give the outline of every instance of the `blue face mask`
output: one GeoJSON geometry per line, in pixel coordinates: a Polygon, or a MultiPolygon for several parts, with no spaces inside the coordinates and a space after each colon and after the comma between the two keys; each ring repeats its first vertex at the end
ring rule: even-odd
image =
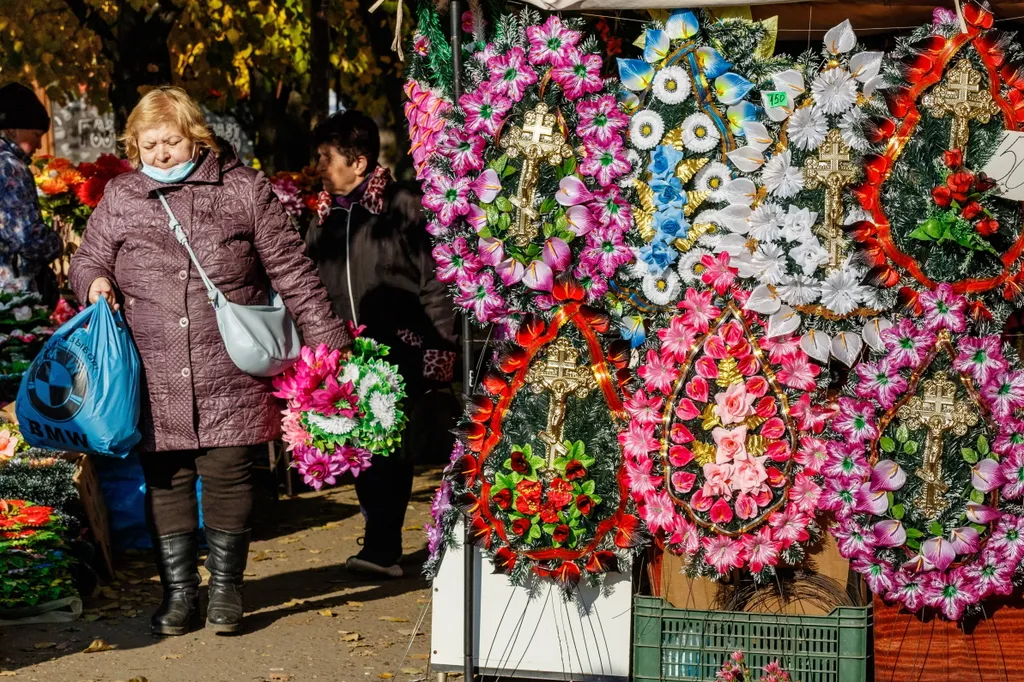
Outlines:
{"type": "Polygon", "coordinates": [[[153,179],[159,182],[167,184],[181,182],[191,175],[196,166],[196,162],[193,158],[187,161],[167,169],[163,169],[143,163],[141,169],[144,174],[153,179]]]}

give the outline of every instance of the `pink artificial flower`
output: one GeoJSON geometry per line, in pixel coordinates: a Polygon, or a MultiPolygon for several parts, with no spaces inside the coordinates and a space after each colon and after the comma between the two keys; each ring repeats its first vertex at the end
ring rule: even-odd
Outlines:
{"type": "Polygon", "coordinates": [[[639,369],[638,373],[648,391],[654,390],[666,395],[670,394],[674,383],[678,377],[678,370],[672,363],[664,360],[656,350],[647,350],[646,361],[639,369]]]}
{"type": "Polygon", "coordinates": [[[781,361],[781,367],[776,373],[776,377],[783,385],[803,391],[812,391],[816,386],[816,378],[821,370],[819,366],[810,362],[808,356],[803,352],[790,354],[781,361]]]}
{"type": "Polygon", "coordinates": [[[915,573],[904,571],[896,571],[893,576],[894,586],[889,596],[901,602],[910,612],[917,612],[925,603],[925,590],[923,577],[915,573]]]}
{"type": "Polygon", "coordinates": [[[306,443],[310,436],[301,423],[301,412],[290,408],[283,411],[282,428],[283,433],[282,439],[287,445],[287,449],[290,451],[301,445],[306,443]]]}
{"type": "Polygon", "coordinates": [[[713,291],[699,291],[693,288],[689,288],[684,295],[683,300],[677,305],[680,309],[685,311],[682,317],[682,323],[694,329],[699,333],[705,333],[709,330],[711,321],[717,318],[720,311],[713,303],[713,291]]]}
{"type": "Polygon", "coordinates": [[[763,525],[755,534],[747,534],[742,537],[743,547],[747,562],[752,572],[759,573],[767,566],[776,566],[781,543],[772,538],[772,527],[763,525]]]}
{"type": "Polygon", "coordinates": [[[1007,456],[1012,455],[1024,455],[1024,421],[1013,418],[1001,419],[999,433],[992,445],[993,450],[1001,455],[1007,456]]]}
{"type": "Polygon", "coordinates": [[[823,406],[811,405],[809,394],[804,393],[795,401],[791,403],[790,414],[796,421],[798,430],[818,434],[822,433],[826,424],[833,420],[838,412],[838,406],[832,402],[823,406]]]}
{"type": "Polygon", "coordinates": [[[1007,363],[1001,352],[999,336],[990,335],[983,337],[965,337],[959,341],[958,356],[954,364],[954,368],[961,373],[971,376],[976,385],[985,385],[996,372],[1007,369],[1007,363]]]}
{"type": "Polygon", "coordinates": [[[496,268],[504,259],[504,241],[491,237],[478,239],[477,248],[481,261],[485,264],[496,268]]]}
{"type": "Polygon", "coordinates": [[[607,143],[584,142],[584,158],[579,167],[581,175],[593,177],[600,187],[604,188],[613,185],[616,179],[630,172],[630,163],[626,158],[622,138],[616,138],[607,143]]]}
{"type": "Polygon", "coordinates": [[[652,534],[661,531],[671,531],[676,514],[674,504],[667,491],[662,490],[657,492],[652,492],[646,495],[641,508],[644,510],[644,520],[652,534]]]}
{"type": "Polygon", "coordinates": [[[601,300],[608,290],[608,281],[600,272],[594,271],[585,264],[581,263],[574,269],[574,274],[580,284],[586,292],[586,302],[591,303],[601,300]]]}
{"type": "Polygon", "coordinates": [[[495,199],[502,188],[500,180],[496,172],[492,169],[486,169],[474,180],[469,185],[470,190],[475,194],[479,202],[486,204],[491,203],[495,199]]]}
{"type": "Polygon", "coordinates": [[[550,73],[552,80],[560,86],[568,99],[574,101],[586,95],[600,92],[604,86],[600,75],[602,60],[600,55],[591,53],[585,54],[574,47],[565,51],[563,58],[556,63],[550,73]]]}
{"type": "Polygon", "coordinates": [[[565,216],[570,231],[577,236],[583,236],[587,234],[597,226],[597,222],[594,218],[590,208],[586,205],[576,205],[568,207],[565,212],[565,216]]]}
{"type": "Polygon", "coordinates": [[[841,554],[847,558],[862,556],[870,557],[876,543],[872,529],[864,527],[852,521],[847,521],[832,531],[841,554]]]}
{"type": "Polygon", "coordinates": [[[556,202],[566,207],[572,207],[593,201],[593,195],[582,180],[573,174],[560,179],[559,188],[555,195],[556,202]]]}
{"type": "Polygon", "coordinates": [[[888,564],[877,563],[865,557],[858,557],[851,562],[851,566],[854,570],[863,575],[866,583],[875,594],[884,595],[895,587],[894,572],[888,564]]]}
{"type": "Polygon", "coordinates": [[[630,204],[623,199],[617,186],[611,186],[604,189],[593,192],[593,199],[590,205],[591,212],[599,226],[620,232],[625,233],[632,229],[632,218],[630,204]]]}
{"type": "Polygon", "coordinates": [[[496,267],[496,271],[505,286],[511,286],[522,281],[526,273],[525,266],[517,260],[509,258],[499,263],[496,267]]]}
{"type": "Polygon", "coordinates": [[[664,399],[655,395],[647,396],[643,389],[639,389],[632,394],[624,404],[624,406],[632,421],[645,425],[653,425],[661,422],[664,404],[664,399]]]}
{"type": "Polygon", "coordinates": [[[1000,491],[1001,496],[1006,499],[1013,500],[1020,499],[1024,494],[1024,454],[1019,453],[1015,453],[1004,457],[1000,465],[1001,469],[1000,476],[1003,480],[1004,484],[1000,491]]]}
{"type": "Polygon", "coordinates": [[[701,544],[701,535],[696,525],[681,515],[677,517],[675,526],[668,542],[672,546],[679,549],[686,555],[692,556],[697,554],[700,550],[701,544]]]}
{"type": "Polygon", "coordinates": [[[483,229],[487,227],[487,218],[486,211],[476,204],[470,204],[468,213],[466,214],[465,218],[475,233],[480,234],[483,229]]]}
{"type": "Polygon", "coordinates": [[[569,246],[563,239],[556,237],[551,237],[545,241],[542,251],[542,259],[553,271],[558,272],[562,271],[569,267],[572,261],[572,254],[569,246]]]}
{"type": "Polygon", "coordinates": [[[433,257],[437,264],[436,275],[439,281],[445,283],[452,283],[459,279],[472,278],[483,266],[471,249],[463,237],[458,237],[449,244],[439,243],[432,250],[433,257]]]}
{"type": "Polygon", "coordinates": [[[625,453],[628,457],[637,458],[645,456],[649,453],[658,451],[660,443],[654,436],[655,424],[642,424],[636,421],[631,421],[626,431],[619,434],[619,439],[625,453]]]}
{"type": "Polygon", "coordinates": [[[702,470],[704,475],[705,481],[700,491],[702,496],[709,499],[719,497],[723,497],[730,500],[732,496],[733,487],[731,479],[732,467],[730,464],[723,464],[710,462],[703,465],[702,470]]]}
{"type": "Polygon", "coordinates": [[[586,246],[580,256],[582,262],[595,270],[600,271],[605,277],[610,278],[614,277],[618,268],[631,262],[633,258],[633,254],[630,248],[625,244],[623,232],[610,225],[604,224],[591,231],[586,237],[586,246]]]}
{"type": "Polygon", "coordinates": [[[734,540],[726,536],[715,535],[703,538],[704,557],[705,562],[715,569],[721,575],[729,573],[732,569],[741,567],[744,563],[744,547],[741,541],[734,540]]]}
{"type": "Polygon", "coordinates": [[[564,27],[558,16],[552,14],[542,26],[531,26],[527,28],[527,35],[530,45],[529,59],[532,64],[558,66],[564,59],[568,51],[574,49],[580,40],[581,36],[578,32],[564,27]]]}
{"type": "Polygon", "coordinates": [[[871,478],[872,485],[875,489],[887,492],[893,492],[901,489],[907,480],[907,476],[905,472],[898,463],[892,460],[880,460],[872,467],[871,478]]]}
{"type": "Polygon", "coordinates": [[[687,471],[677,470],[672,473],[670,481],[673,489],[677,494],[684,495],[691,492],[696,481],[696,474],[687,471]]]}
{"type": "Polygon", "coordinates": [[[943,283],[939,285],[936,289],[922,292],[918,299],[922,308],[926,328],[930,331],[937,332],[942,329],[947,329],[954,333],[962,333],[966,327],[966,319],[965,315],[966,301],[963,297],[954,293],[951,285],[943,283]]]}
{"type": "Polygon", "coordinates": [[[684,323],[683,318],[675,315],[670,321],[669,326],[658,331],[658,336],[661,343],[661,353],[670,355],[675,362],[682,363],[686,361],[695,344],[696,335],[692,327],[684,323]]]}
{"type": "Polygon", "coordinates": [[[811,476],[801,472],[796,475],[790,488],[788,495],[789,499],[801,512],[808,513],[814,513],[822,494],[822,489],[814,480],[811,476]]]}
{"type": "Polygon", "coordinates": [[[973,488],[983,493],[989,493],[1001,487],[1004,481],[999,463],[996,459],[986,458],[977,462],[971,469],[971,483],[973,488]]]}
{"type": "Polygon", "coordinates": [[[640,500],[650,495],[656,491],[661,481],[661,477],[652,476],[653,459],[646,455],[641,458],[625,460],[624,468],[626,480],[634,500],[640,500]]]}
{"type": "MultiPolygon", "coordinates": [[[[722,525],[730,523],[734,517],[734,512],[732,506],[724,499],[720,499],[713,503],[709,511],[709,517],[712,523],[722,525]]],[[[713,465],[705,465],[708,466],[715,466],[713,465]]]]}
{"type": "Polygon", "coordinates": [[[746,460],[748,456],[745,446],[747,428],[744,424],[734,429],[729,430],[716,426],[711,433],[717,447],[716,458],[716,464],[727,464],[737,460],[746,460]]]}
{"type": "Polygon", "coordinates": [[[977,601],[977,595],[974,587],[967,578],[965,572],[961,570],[956,570],[946,573],[933,573],[925,576],[925,601],[930,606],[941,610],[948,619],[955,621],[961,617],[965,608],[977,601]]]}
{"type": "Polygon", "coordinates": [[[985,549],[978,560],[969,564],[964,568],[965,576],[970,584],[974,585],[980,599],[994,594],[1005,596],[1010,594],[1014,591],[1013,578],[1015,566],[1002,561],[998,553],[985,549]]]}
{"type": "Polygon", "coordinates": [[[1005,557],[1008,563],[1016,565],[1024,554],[1024,518],[1007,514],[1000,519],[988,542],[988,547],[998,552],[1005,557]]]}
{"type": "Polygon", "coordinates": [[[812,474],[818,473],[824,465],[828,458],[826,446],[824,441],[818,438],[804,435],[799,438],[799,446],[795,454],[794,459],[807,473],[812,474]]]}
{"type": "Polygon", "coordinates": [[[770,362],[777,365],[782,363],[786,358],[803,352],[799,345],[800,341],[799,337],[792,335],[784,335],[786,336],[768,337],[766,336],[760,339],[760,344],[762,348],[768,352],[770,362]]]}
{"type": "Polygon", "coordinates": [[[484,137],[470,134],[457,127],[452,126],[441,137],[437,146],[437,153],[448,159],[454,172],[459,176],[464,176],[484,168],[484,151],[486,147],[486,141],[484,137]]]}
{"type": "Polygon", "coordinates": [[[953,529],[950,533],[950,543],[954,551],[958,555],[964,555],[973,554],[978,551],[980,543],[980,537],[977,530],[969,526],[964,526],[953,529]]]}
{"type": "Polygon", "coordinates": [[[1002,371],[994,373],[982,388],[981,393],[994,417],[1002,419],[1012,416],[1015,410],[1024,407],[1024,371],[1020,370],[1002,371]]]}
{"type": "Polygon", "coordinates": [[[855,511],[856,498],[860,488],[860,481],[852,477],[845,477],[826,479],[827,486],[820,498],[820,506],[824,509],[833,511],[838,519],[843,520],[849,518],[855,511]]]}
{"type": "Polygon", "coordinates": [[[435,213],[439,222],[444,226],[450,226],[457,218],[469,214],[469,195],[470,181],[467,177],[451,178],[439,173],[434,178],[424,193],[422,202],[425,207],[435,213]]]}
{"type": "Polygon", "coordinates": [[[372,453],[363,448],[346,444],[338,447],[334,452],[333,459],[338,462],[350,473],[355,477],[368,468],[372,461],[372,453]]]}
{"type": "Polygon", "coordinates": [[[972,523],[986,525],[993,521],[1000,519],[1003,513],[997,509],[985,505],[972,502],[968,502],[966,512],[967,519],[972,523]]]}
{"type": "Polygon", "coordinates": [[[417,32],[414,37],[413,46],[414,51],[418,56],[425,57],[429,54],[430,41],[428,37],[421,33],[417,32]]]}
{"type": "Polygon", "coordinates": [[[716,404],[713,409],[714,414],[718,417],[723,425],[741,423],[754,412],[753,405],[758,396],[748,394],[744,383],[737,383],[729,386],[726,391],[717,393],[715,397],[716,404]]]}
{"type": "Polygon", "coordinates": [[[339,384],[335,376],[328,376],[324,383],[323,388],[313,392],[309,406],[312,410],[327,416],[342,416],[350,418],[355,417],[358,412],[357,404],[358,400],[353,384],[349,382],[339,384]]]}
{"type": "Polygon", "coordinates": [[[505,303],[495,289],[493,272],[485,270],[458,282],[459,294],[456,298],[456,304],[473,312],[481,323],[486,324],[497,320],[505,310],[505,303]]]}
{"type": "Polygon", "coordinates": [[[769,523],[773,529],[773,537],[780,542],[783,550],[797,542],[807,541],[810,537],[808,527],[812,518],[794,505],[788,505],[783,510],[774,512],[769,516],[769,523]]]}
{"type": "Polygon", "coordinates": [[[844,441],[829,441],[827,445],[828,457],[822,471],[826,478],[833,478],[852,477],[860,481],[866,480],[870,477],[871,471],[868,466],[865,456],[865,446],[861,443],[856,443],[844,441]]]}
{"type": "Polygon", "coordinates": [[[881,338],[889,351],[888,358],[891,367],[895,370],[907,368],[915,368],[921,365],[929,352],[934,346],[936,337],[934,333],[917,327],[910,318],[902,318],[897,324],[881,332],[881,338]]]}
{"type": "Polygon", "coordinates": [[[460,105],[465,113],[465,128],[468,133],[478,133],[494,138],[504,119],[513,104],[510,99],[492,91],[487,82],[474,91],[464,94],[460,100],[460,105]]]}
{"type": "Polygon", "coordinates": [[[867,401],[859,401],[847,397],[839,398],[839,412],[832,424],[833,429],[852,443],[859,443],[873,440],[879,436],[876,422],[874,405],[867,401]]]}
{"type": "Polygon", "coordinates": [[[884,514],[888,510],[888,506],[887,492],[873,489],[869,482],[861,485],[855,495],[855,509],[859,512],[871,514],[877,516],[884,514]]]}
{"type": "Polygon", "coordinates": [[[554,274],[551,268],[543,260],[534,260],[525,266],[525,270],[523,278],[523,282],[527,287],[536,291],[545,291],[550,292],[554,284],[554,274]]]}
{"type": "MultiPolygon", "coordinates": [[[[731,482],[734,490],[742,494],[762,496],[766,494],[770,495],[767,483],[769,477],[763,463],[767,456],[753,457],[747,457],[737,460],[733,465],[731,482]]],[[[746,518],[752,518],[752,514],[746,518]]]]}
{"type": "Polygon", "coordinates": [[[519,102],[523,97],[528,87],[537,82],[537,73],[527,62],[526,55],[523,48],[516,46],[504,54],[492,57],[487,60],[487,66],[490,72],[490,87],[496,93],[510,99],[514,102],[519,102]]]}
{"type": "Polygon", "coordinates": [[[733,283],[738,272],[737,268],[730,266],[730,255],[724,251],[716,257],[710,254],[704,255],[701,260],[704,270],[701,276],[703,282],[714,289],[720,295],[724,295],[733,283]]]}
{"type": "Polygon", "coordinates": [[[577,112],[579,119],[577,130],[578,135],[585,141],[592,141],[598,144],[606,144],[615,139],[621,139],[624,130],[628,127],[630,118],[620,111],[614,97],[610,95],[604,95],[596,100],[579,102],[577,106],[577,112]]]}
{"type": "Polygon", "coordinates": [[[874,524],[872,529],[877,545],[881,547],[898,547],[903,545],[907,539],[907,535],[906,530],[900,520],[890,519],[884,519],[874,524]]]}
{"type": "Polygon", "coordinates": [[[856,370],[859,380],[855,390],[858,396],[867,399],[875,399],[882,408],[887,409],[894,405],[907,388],[907,382],[889,362],[887,358],[882,358],[875,362],[863,362],[857,365],[856,370]]]}
{"type": "Polygon", "coordinates": [[[292,459],[293,464],[303,477],[304,482],[315,490],[319,490],[325,485],[336,485],[338,476],[344,474],[344,467],[332,457],[312,446],[300,445],[293,450],[292,459]]]}

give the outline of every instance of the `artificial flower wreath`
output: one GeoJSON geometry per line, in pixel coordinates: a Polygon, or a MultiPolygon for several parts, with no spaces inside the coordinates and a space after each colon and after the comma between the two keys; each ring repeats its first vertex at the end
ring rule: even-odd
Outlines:
{"type": "Polygon", "coordinates": [[[813,517],[821,491],[818,473],[824,458],[824,444],[813,432],[822,428],[827,414],[809,404],[821,367],[811,362],[794,334],[765,335],[766,319],[741,308],[748,294],[734,286],[736,271],[724,252],[701,275],[706,288],[688,288],[680,304],[680,311],[658,335],[661,347],[649,350],[637,373],[641,385],[624,405],[632,418],[627,431],[620,436],[626,457],[625,466],[631,493],[650,532],[661,534],[669,551],[687,556],[689,573],[719,577],[746,566],[758,582],[770,578],[779,563],[795,564],[803,558],[803,545],[820,533],[813,517]]]}
{"type": "Polygon", "coordinates": [[[998,335],[970,336],[967,332],[967,301],[945,284],[920,295],[921,319],[905,318],[882,334],[884,352],[859,364],[830,427],[838,438],[827,443],[828,460],[822,470],[828,485],[820,505],[836,513],[834,532],[839,548],[876,594],[914,611],[931,608],[954,620],[989,596],[1010,594],[1024,553],[1024,524],[1018,501],[1024,494],[1024,422],[1017,415],[1024,406],[1024,371],[1013,366],[1003,354],[998,335]]]}

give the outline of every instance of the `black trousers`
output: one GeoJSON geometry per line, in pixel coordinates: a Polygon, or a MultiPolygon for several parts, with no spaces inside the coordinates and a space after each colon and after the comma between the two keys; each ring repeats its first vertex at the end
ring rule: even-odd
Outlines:
{"type": "Polygon", "coordinates": [[[252,468],[256,450],[262,446],[245,446],[224,448],[148,453],[142,453],[140,459],[147,487],[146,500],[147,520],[151,530],[158,536],[177,534],[198,529],[199,511],[196,489],[197,478],[202,478],[202,504],[205,525],[228,532],[238,532],[248,529],[253,505],[253,491],[252,468]]]}

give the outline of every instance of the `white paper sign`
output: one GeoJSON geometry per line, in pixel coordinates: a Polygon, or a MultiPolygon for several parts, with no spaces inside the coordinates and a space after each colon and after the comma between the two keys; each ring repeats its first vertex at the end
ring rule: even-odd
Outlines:
{"type": "Polygon", "coordinates": [[[996,151],[983,170],[990,177],[996,181],[1000,190],[1000,196],[1011,200],[1024,201],[1024,133],[1013,131],[1004,131],[1003,136],[996,151]]]}

